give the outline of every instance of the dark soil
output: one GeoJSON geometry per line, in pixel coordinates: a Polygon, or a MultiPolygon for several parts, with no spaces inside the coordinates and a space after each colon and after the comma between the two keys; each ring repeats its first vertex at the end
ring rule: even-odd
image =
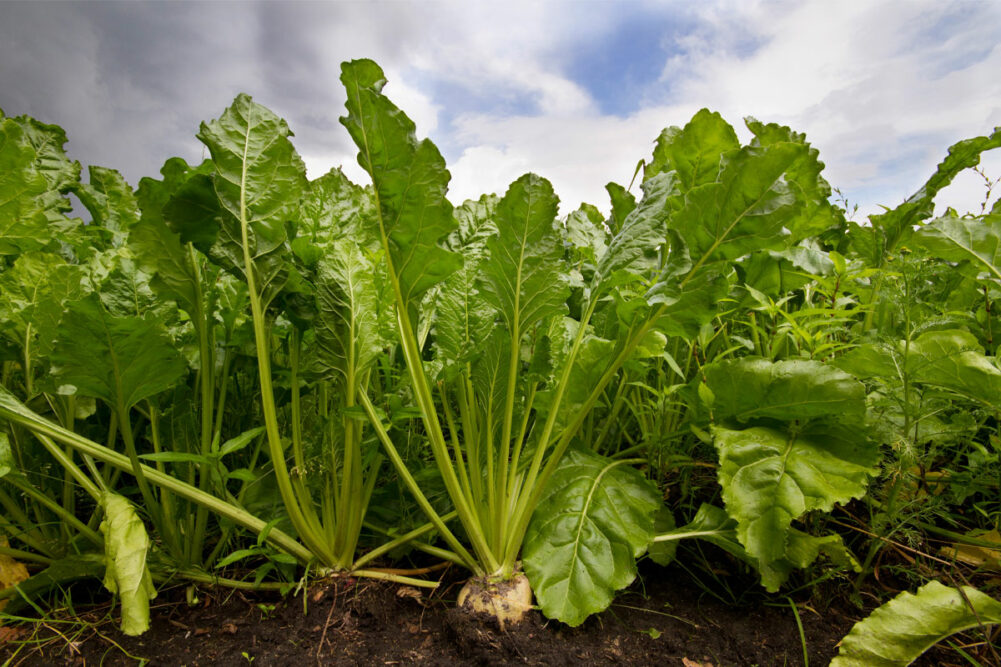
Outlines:
{"type": "MultiPolygon", "coordinates": [[[[40,627],[22,628],[15,642],[0,643],[0,661],[11,658],[10,665],[134,665],[141,659],[152,665],[384,665],[402,664],[457,665],[589,665],[622,664],[698,667],[727,665],[803,665],[803,648],[794,615],[785,598],[754,596],[756,605],[747,607],[724,604],[702,590],[683,571],[650,567],[636,584],[618,596],[610,609],[575,628],[544,619],[537,611],[522,625],[502,629],[453,608],[460,581],[448,581],[432,594],[408,587],[369,580],[337,579],[295,597],[216,590],[202,592],[199,606],[187,606],[182,588],[164,592],[155,601],[151,630],[139,637],[123,637],[108,618],[94,612],[91,626],[63,639],[40,627]]],[[[818,611],[805,602],[798,605],[812,665],[826,665],[859,614],[831,607],[818,611]]]]}

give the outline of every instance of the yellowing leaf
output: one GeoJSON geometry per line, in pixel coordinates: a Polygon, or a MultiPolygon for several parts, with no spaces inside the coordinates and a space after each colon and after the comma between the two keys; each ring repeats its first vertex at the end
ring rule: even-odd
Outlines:
{"type": "Polygon", "coordinates": [[[1001,533],[996,529],[988,532],[975,531],[969,534],[970,537],[980,541],[997,544],[997,547],[990,547],[968,544],[955,543],[950,547],[944,547],[939,551],[944,557],[957,560],[975,567],[984,567],[1001,572],[1001,533]]]}
{"type": "MultiPolygon", "coordinates": [[[[10,556],[4,554],[0,554],[0,589],[5,589],[15,585],[28,578],[29,574],[25,566],[10,556]]],[[[0,547],[8,547],[9,544],[6,538],[0,536],[0,547]]],[[[0,610],[2,610],[8,601],[4,600],[0,602],[0,610]]]]}

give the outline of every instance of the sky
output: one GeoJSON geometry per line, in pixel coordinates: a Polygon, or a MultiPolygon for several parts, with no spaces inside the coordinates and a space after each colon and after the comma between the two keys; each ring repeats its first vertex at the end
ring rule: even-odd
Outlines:
{"type": "MultiPolygon", "coordinates": [[[[859,210],[856,219],[898,204],[922,185],[953,142],[1001,127],[1001,3],[986,1],[727,1],[425,2],[15,2],[0,0],[0,108],[8,115],[27,114],[67,129],[71,158],[118,169],[135,185],[142,176],[155,176],[168,156],[198,161],[206,153],[195,137],[200,121],[218,117],[240,91],[287,119],[311,179],[340,164],[355,181],[366,182],[347,132],[339,123],[345,96],[338,77],[342,60],[374,58],[388,74],[385,92],[443,152],[452,175],[449,197],[455,204],[486,192],[502,192],[520,175],[530,170],[552,180],[565,214],[585,200],[607,211],[606,182],[629,183],[639,159],[648,158],[662,127],[685,124],[702,106],[719,112],[748,140],[743,117],[784,124],[806,134],[827,166],[824,176],[859,210]]],[[[978,211],[986,190],[981,176],[968,171],[937,199],[939,206],[978,211]]],[[[986,174],[1001,178],[1001,149],[984,157],[986,174]]]]}

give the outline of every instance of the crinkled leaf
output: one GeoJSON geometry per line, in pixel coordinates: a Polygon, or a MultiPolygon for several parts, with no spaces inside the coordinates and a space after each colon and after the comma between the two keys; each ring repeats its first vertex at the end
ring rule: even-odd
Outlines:
{"type": "Polygon", "coordinates": [[[96,295],[68,304],[51,357],[56,385],[72,385],[78,394],[100,398],[116,408],[127,408],[170,387],[187,371],[185,362],[159,321],[133,316],[113,316],[107,312],[96,295]]]}
{"type": "Polygon", "coordinates": [[[836,361],[836,365],[860,378],[881,377],[894,381],[901,381],[900,372],[906,372],[910,381],[946,388],[988,405],[1001,406],[1001,372],[990,357],[984,356],[984,351],[976,337],[964,330],[942,330],[925,332],[910,342],[900,341],[894,346],[861,345],[836,361]]]}
{"type": "Polygon", "coordinates": [[[905,591],[872,612],[869,617],[858,622],[841,642],[838,654],[831,663],[831,667],[905,667],[934,645],[954,633],[989,625],[1001,623],[1001,603],[972,587],[964,586],[961,591],[932,580],[923,586],[914,594],[905,591]]]}
{"type": "Polygon", "coordinates": [[[607,608],[615,592],[632,582],[636,574],[635,558],[644,552],[653,536],[654,514],[660,506],[660,497],[655,487],[632,467],[589,452],[572,450],[567,453],[549,482],[545,498],[534,512],[523,549],[523,564],[544,614],[573,626],[580,625],[589,615],[607,608]]]}
{"type": "Polygon", "coordinates": [[[140,266],[151,275],[150,286],[161,297],[174,300],[190,317],[194,318],[200,306],[199,291],[199,277],[194,253],[182,244],[178,235],[171,231],[162,219],[144,216],[132,229],[129,236],[129,245],[140,266]]]}
{"type": "Polygon", "coordinates": [[[74,188],[74,192],[90,213],[94,225],[107,231],[116,247],[122,244],[128,231],[139,219],[139,206],[132,189],[119,172],[113,169],[91,165],[88,170],[89,174],[89,183],[79,183],[74,188]]]}
{"type": "Polygon", "coordinates": [[[804,134],[795,132],[788,127],[773,123],[765,124],[751,118],[746,118],[745,123],[755,136],[753,144],[766,146],[784,142],[788,142],[800,144],[807,148],[800,159],[787,171],[787,182],[803,205],[797,214],[787,225],[792,234],[792,240],[796,241],[817,235],[833,227],[839,227],[845,224],[843,213],[829,202],[832,191],[830,185],[821,175],[825,164],[819,160],[819,152],[808,143],[804,134]]]}
{"type": "Polygon", "coordinates": [[[526,174],[513,183],[499,203],[494,218],[498,232],[487,243],[489,254],[481,266],[483,281],[480,287],[484,299],[496,309],[512,335],[518,334],[518,338],[537,322],[565,310],[565,301],[569,294],[561,240],[554,223],[558,208],[558,200],[549,182],[534,174],[526,174]]]}
{"type": "Polygon", "coordinates": [[[933,256],[950,262],[970,262],[978,270],[985,273],[995,282],[1001,282],[1001,216],[992,215],[979,218],[960,218],[952,216],[937,218],[921,228],[914,236],[911,244],[925,248],[933,256]]]}
{"type": "Polygon", "coordinates": [[[805,146],[793,143],[781,143],[766,147],[749,146],[726,155],[725,165],[717,181],[698,186],[687,192],[684,208],[672,217],[669,224],[685,241],[696,267],[716,259],[733,259],[756,250],[778,248],[789,242],[783,227],[799,212],[800,203],[782,176],[806,153],[805,146]]]}
{"type": "Polygon", "coordinates": [[[287,263],[286,224],[295,215],[306,181],[304,164],[289,140],[291,133],[285,121],[244,94],[240,94],[218,119],[201,125],[198,137],[210,150],[215,168],[213,183],[218,200],[228,215],[221,215],[219,232],[210,253],[213,259],[238,275],[245,274],[244,236],[253,271],[256,289],[266,303],[275,297],[289,279],[289,267],[287,263]]]}
{"type": "Polygon", "coordinates": [[[101,502],[105,515],[100,528],[105,537],[105,549],[106,569],[104,584],[109,591],[118,595],[121,602],[122,614],[121,631],[127,635],[140,635],[149,628],[149,601],[157,596],[147,562],[150,541],[144,525],[130,502],[121,495],[105,492],[101,502]]]}
{"type": "Polygon", "coordinates": [[[657,329],[669,336],[679,336],[687,340],[693,339],[704,325],[712,321],[716,316],[720,303],[729,294],[733,272],[725,263],[717,263],[694,273],[692,278],[684,282],[675,277],[669,277],[656,284],[646,293],[646,299],[650,304],[663,307],[663,314],[657,323],[657,329]]]}
{"type": "Polygon", "coordinates": [[[758,560],[760,569],[764,570],[786,555],[792,521],[813,510],[830,511],[834,505],[864,495],[869,476],[874,474],[879,451],[856,429],[823,425],[817,428],[800,433],[767,427],[755,427],[743,430],[734,430],[718,427],[712,427],[713,440],[720,458],[718,476],[727,513],[738,522],[738,538],[749,554],[758,560]]]}
{"type": "Polygon", "coordinates": [[[359,148],[358,162],[371,175],[377,200],[379,234],[388,248],[393,271],[400,288],[401,307],[414,308],[424,293],[456,270],[462,262],[460,256],[443,248],[440,244],[456,226],[446,192],[450,177],[441,154],[430,140],[416,140],[414,123],[380,92],[386,82],[381,68],[370,60],[357,60],[342,64],[341,80],[347,91],[347,116],[340,118],[359,148]]]}
{"type": "Polygon", "coordinates": [[[704,379],[715,398],[713,405],[713,417],[718,420],[735,419],[743,423],[758,418],[768,418],[786,421],[803,420],[829,415],[840,415],[861,421],[865,414],[865,386],[846,372],[820,362],[809,360],[789,360],[774,362],[758,358],[743,358],[712,363],[704,368],[704,379]]]}
{"type": "Polygon", "coordinates": [[[357,246],[346,238],[329,243],[327,254],[318,266],[316,290],[318,315],[314,321],[319,360],[325,367],[338,373],[345,379],[360,374],[372,363],[383,348],[384,342],[380,335],[376,300],[378,295],[374,282],[374,267],[357,246]]]}
{"type": "Polygon", "coordinates": [[[1001,407],[1001,372],[991,360],[983,354],[983,349],[975,337],[968,332],[959,330],[926,332],[911,342],[908,348],[907,367],[914,381],[944,387],[996,407],[1001,407]]]}
{"type": "Polygon", "coordinates": [[[434,324],[437,357],[446,373],[452,368],[476,358],[486,343],[495,324],[496,309],[484,300],[478,287],[478,269],[467,257],[467,264],[446,279],[438,293],[434,324]]]}
{"type": "Polygon", "coordinates": [[[721,167],[721,155],[740,148],[739,140],[733,128],[716,112],[702,108],[682,130],[676,127],[667,128],[658,137],[651,162],[645,167],[644,180],[648,180],[658,174],[673,170],[677,172],[681,189],[686,192],[697,186],[716,181],[721,167]]]}
{"type": "Polygon", "coordinates": [[[667,565],[673,561],[679,539],[697,539],[709,542],[759,570],[763,585],[769,592],[776,592],[794,570],[808,567],[822,554],[828,555],[834,563],[859,571],[859,566],[838,535],[816,537],[793,528],[789,530],[783,556],[762,566],[757,559],[749,555],[738,539],[736,522],[721,508],[708,504],[702,504],[692,521],[685,526],[659,531],[649,550],[652,559],[659,564],[667,565]]]}
{"type": "Polygon", "coordinates": [[[672,209],[671,200],[680,194],[676,173],[669,172],[652,177],[643,183],[644,196],[640,203],[632,209],[623,222],[621,229],[610,241],[607,251],[601,256],[598,264],[597,291],[628,281],[632,274],[643,274],[652,267],[643,265],[642,259],[654,256],[666,242],[665,233],[668,218],[672,209]]]}
{"type": "Polygon", "coordinates": [[[378,240],[373,231],[376,213],[370,190],[351,182],[339,168],[333,168],[327,173],[309,183],[303,194],[297,232],[297,241],[301,239],[315,246],[324,246],[332,240],[344,237],[352,239],[362,247],[367,248],[371,239],[377,247],[378,240]]]}
{"type": "Polygon", "coordinates": [[[83,273],[79,266],[67,264],[59,255],[42,252],[32,252],[21,255],[10,269],[0,274],[0,332],[22,349],[27,351],[32,362],[49,353],[63,312],[64,302],[79,298],[84,294],[83,273]]]}
{"type": "Polygon", "coordinates": [[[29,250],[45,248],[51,236],[43,199],[50,190],[49,185],[42,173],[35,167],[36,153],[22,127],[12,119],[3,119],[0,123],[0,256],[15,254],[29,250]]]}

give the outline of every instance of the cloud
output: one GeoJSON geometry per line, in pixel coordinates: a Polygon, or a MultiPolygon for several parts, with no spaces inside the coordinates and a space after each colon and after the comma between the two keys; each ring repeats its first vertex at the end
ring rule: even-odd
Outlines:
{"type": "MultiPolygon", "coordinates": [[[[553,180],[566,212],[585,200],[607,208],[603,185],[610,180],[626,183],[664,125],[682,125],[703,105],[720,111],[747,137],[739,118],[752,115],[806,132],[828,166],[826,176],[867,213],[897,203],[921,185],[954,142],[1001,124],[1001,7],[987,3],[877,2],[719,2],[693,4],[676,2],[580,3],[549,2],[475,3],[0,3],[0,108],[11,114],[27,113],[67,128],[73,158],[120,168],[130,181],[155,173],[171,154],[198,161],[205,152],[194,136],[200,121],[217,116],[241,90],[288,119],[312,177],[340,163],[353,178],[363,180],[350,139],[338,122],[345,96],[338,79],[341,60],[373,57],[387,71],[386,93],[415,120],[419,136],[431,136],[449,160],[455,200],[504,189],[519,174],[531,169],[553,180]]],[[[946,195],[960,199],[980,193],[976,176],[959,180],[946,195]]]]}

